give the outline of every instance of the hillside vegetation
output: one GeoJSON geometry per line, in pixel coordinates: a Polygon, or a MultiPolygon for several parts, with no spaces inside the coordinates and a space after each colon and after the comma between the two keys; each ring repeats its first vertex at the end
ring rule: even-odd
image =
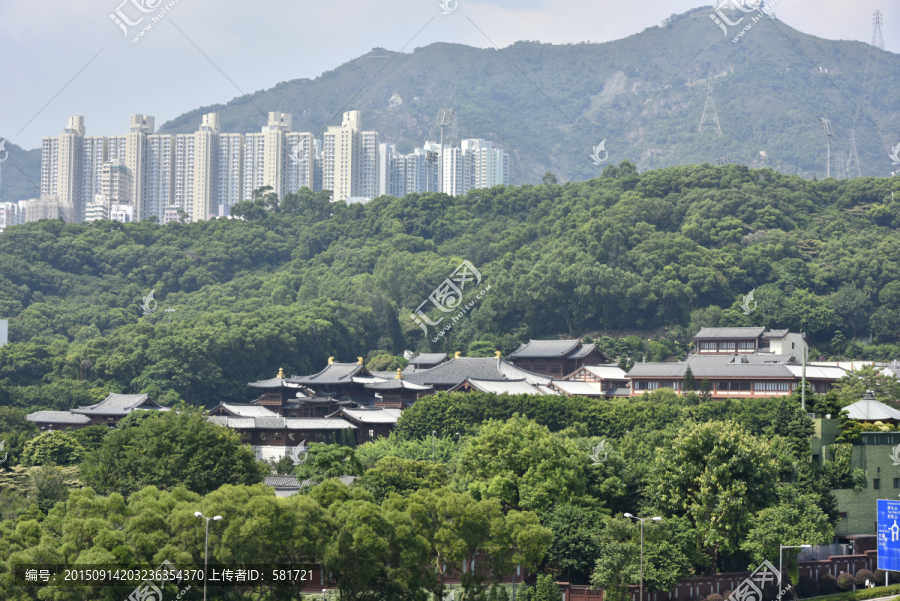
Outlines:
{"type": "Polygon", "coordinates": [[[296,374],[315,372],[332,356],[347,362],[376,353],[397,354],[406,348],[491,356],[496,349],[508,354],[526,339],[628,328],[668,328],[668,336],[650,344],[637,338],[600,340],[608,354],[660,360],[684,350],[693,332],[702,325],[764,325],[808,332],[819,354],[897,359],[900,328],[900,202],[891,202],[891,180],[876,178],[816,182],[736,165],[676,167],[639,174],[632,163],[606,167],[603,176],[583,183],[482,189],[457,198],[435,193],[376,199],[366,205],[327,202],[328,194],[303,190],[279,203],[265,194],[234,208],[245,220],[220,220],[191,224],[116,223],[70,224],[50,220],[10,228],[0,236],[0,315],[10,319],[10,345],[0,349],[0,404],[55,407],[92,402],[109,390],[151,392],[162,400],[207,403],[248,398],[247,381],[271,377],[281,368],[296,374]],[[408,317],[465,258],[479,269],[491,290],[435,344],[408,317]],[[744,317],[738,303],[753,288],[760,307],[744,317]],[[154,289],[157,311],[143,317],[140,302],[154,289]],[[871,335],[878,344],[862,345],[852,339],[871,335]]]}

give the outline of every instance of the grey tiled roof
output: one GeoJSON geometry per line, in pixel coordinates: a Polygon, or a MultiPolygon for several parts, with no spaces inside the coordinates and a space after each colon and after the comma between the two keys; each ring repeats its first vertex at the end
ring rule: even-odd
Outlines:
{"type": "Polygon", "coordinates": [[[274,417],[242,417],[220,416],[208,416],[207,420],[213,423],[237,429],[273,429],[310,430],[330,430],[355,429],[354,425],[344,419],[336,418],[287,418],[278,416],[274,417]]]}
{"type": "Polygon", "coordinates": [[[707,328],[703,327],[693,339],[715,339],[713,338],[727,339],[744,338],[742,339],[759,338],[766,329],[763,327],[737,327],[707,328]]]}
{"type": "Polygon", "coordinates": [[[396,424],[401,413],[400,409],[387,408],[369,409],[358,408],[360,409],[341,408],[341,409],[328,417],[343,415],[365,424],[396,424]]]}
{"type": "Polygon", "coordinates": [[[553,381],[553,385],[566,394],[573,396],[605,396],[599,383],[592,383],[579,381],[563,380],[553,381]]]}
{"type": "Polygon", "coordinates": [[[618,367],[618,365],[592,365],[581,368],[595,376],[603,379],[624,380],[627,376],[625,371],[618,367]]]}
{"type": "Polygon", "coordinates": [[[528,344],[523,344],[509,355],[510,358],[553,358],[564,357],[576,350],[581,341],[577,340],[530,340],[528,344]]]}
{"type": "Polygon", "coordinates": [[[90,423],[90,418],[85,415],[75,414],[68,411],[38,411],[27,415],[26,417],[29,421],[37,423],[68,423],[77,425],[90,423]]]}
{"type": "Polygon", "coordinates": [[[269,487],[286,488],[299,488],[300,484],[296,476],[288,475],[279,475],[275,476],[270,476],[264,477],[264,484],[269,487]]]}
{"type": "Polygon", "coordinates": [[[220,403],[219,406],[237,416],[242,417],[277,417],[278,414],[270,410],[263,406],[252,404],[224,403],[220,403]]]}
{"type": "Polygon", "coordinates": [[[848,412],[848,416],[852,419],[871,421],[896,420],[900,420],[900,411],[871,398],[863,398],[863,399],[843,408],[848,412]]]}
{"type": "Polygon", "coordinates": [[[430,390],[434,388],[430,386],[421,385],[410,382],[405,379],[398,379],[396,378],[381,382],[366,383],[363,387],[370,390],[398,390],[403,389],[419,391],[430,390]]]}
{"type": "Polygon", "coordinates": [[[467,381],[476,389],[482,392],[497,394],[521,394],[542,395],[542,391],[523,380],[480,380],[469,378],[467,381]]]}
{"type": "Polygon", "coordinates": [[[567,356],[567,358],[572,359],[578,359],[583,358],[587,356],[596,349],[596,344],[587,344],[578,349],[567,356]]]}
{"type": "Polygon", "coordinates": [[[129,395],[112,393],[105,399],[99,403],[89,406],[83,406],[72,409],[73,413],[110,415],[126,415],[139,405],[149,402],[152,406],[159,407],[159,405],[152,401],[147,394],[129,395]]]}
{"type": "Polygon", "coordinates": [[[705,356],[692,355],[685,362],[667,363],[637,363],[628,373],[628,378],[639,377],[682,378],[689,364],[695,378],[712,377],[734,377],[741,378],[746,377],[793,378],[793,374],[784,363],[732,363],[733,355],[715,355],[705,356]]]}
{"type": "Polygon", "coordinates": [[[273,379],[262,380],[254,382],[248,383],[248,387],[259,388],[276,388],[281,387],[296,388],[300,387],[286,378],[271,378],[273,379]]]}
{"type": "Polygon", "coordinates": [[[288,379],[292,383],[303,384],[307,383],[312,384],[343,384],[352,382],[352,377],[361,371],[363,375],[368,375],[368,372],[363,365],[356,363],[333,363],[317,373],[309,376],[294,376],[288,379]]]}
{"type": "Polygon", "coordinates": [[[789,329],[781,329],[779,330],[771,330],[764,333],[763,337],[766,339],[780,339],[785,337],[789,333],[789,329]]]}
{"type": "Polygon", "coordinates": [[[404,379],[411,382],[424,385],[457,385],[469,378],[479,380],[516,380],[523,379],[530,384],[534,385],[547,384],[551,381],[550,377],[540,375],[519,368],[504,360],[495,358],[472,358],[463,357],[452,359],[435,367],[412,374],[404,375],[404,379]]]}
{"type": "Polygon", "coordinates": [[[448,358],[447,353],[421,353],[409,361],[409,364],[417,365],[424,364],[436,364],[448,358]]]}

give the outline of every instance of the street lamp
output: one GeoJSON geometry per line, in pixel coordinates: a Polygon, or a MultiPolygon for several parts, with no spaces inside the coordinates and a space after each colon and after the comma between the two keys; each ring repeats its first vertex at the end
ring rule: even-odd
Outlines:
{"type": "Polygon", "coordinates": [[[206,601],[206,592],[208,573],[207,575],[208,557],[209,521],[218,521],[224,519],[219,514],[211,518],[204,516],[201,512],[197,511],[194,515],[206,520],[206,534],[205,543],[204,566],[204,594],[203,599],[206,601]]]}
{"type": "Polygon", "coordinates": [[[624,513],[624,517],[637,520],[640,522],[641,534],[641,548],[640,571],[640,588],[639,601],[643,601],[643,539],[644,521],[649,519],[653,521],[662,521],[662,517],[642,518],[636,517],[629,513],[624,513]]]}
{"type": "Polygon", "coordinates": [[[811,545],[805,544],[807,545],[802,545],[790,546],[780,545],[779,558],[779,579],[782,575],[782,553],[784,549],[797,548],[803,548],[807,549],[812,548],[811,545]]]}

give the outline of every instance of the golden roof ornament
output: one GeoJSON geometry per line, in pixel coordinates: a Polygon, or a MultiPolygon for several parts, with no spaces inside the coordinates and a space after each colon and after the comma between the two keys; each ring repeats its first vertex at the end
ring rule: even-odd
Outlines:
{"type": "Polygon", "coordinates": [[[461,353],[460,351],[456,351],[454,355],[455,360],[456,359],[460,358],[461,353]]]}
{"type": "Polygon", "coordinates": [[[328,365],[333,365],[334,363],[334,358],[333,356],[328,358],[328,365]]]}
{"type": "Polygon", "coordinates": [[[399,367],[396,371],[395,379],[403,379],[402,372],[400,368],[399,367]]]}
{"type": "Polygon", "coordinates": [[[502,355],[500,351],[495,351],[495,357],[498,359],[500,359],[502,355]]]}
{"type": "Polygon", "coordinates": [[[283,368],[279,368],[276,378],[283,379],[285,378],[285,374],[284,373],[283,368]]]}
{"type": "Polygon", "coordinates": [[[363,365],[363,357],[357,357],[358,361],[357,362],[358,365],[363,365]]]}

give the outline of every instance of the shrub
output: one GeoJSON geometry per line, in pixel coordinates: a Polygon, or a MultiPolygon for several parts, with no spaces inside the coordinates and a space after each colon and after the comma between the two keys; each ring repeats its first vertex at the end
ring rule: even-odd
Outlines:
{"type": "Polygon", "coordinates": [[[854,576],[848,573],[841,573],[837,579],[837,585],[839,589],[846,590],[851,590],[855,584],[855,580],[854,576]]]}
{"type": "Polygon", "coordinates": [[[885,585],[886,570],[877,569],[874,573],[875,581],[877,586],[881,586],[885,585]]]}
{"type": "Polygon", "coordinates": [[[820,591],[820,585],[815,579],[807,576],[801,576],[799,580],[798,589],[800,594],[804,596],[816,596],[820,591]]]}
{"type": "Polygon", "coordinates": [[[713,593],[714,594],[711,594],[706,597],[706,601],[724,601],[724,597],[722,595],[713,593]]]}
{"type": "Polygon", "coordinates": [[[857,587],[866,587],[866,581],[868,580],[870,584],[874,583],[876,579],[874,573],[866,569],[858,570],[855,576],[855,580],[857,587]]]}
{"type": "Polygon", "coordinates": [[[832,575],[826,573],[819,577],[818,581],[820,586],[820,593],[825,594],[831,594],[837,591],[838,586],[837,583],[837,579],[832,575]]]}

